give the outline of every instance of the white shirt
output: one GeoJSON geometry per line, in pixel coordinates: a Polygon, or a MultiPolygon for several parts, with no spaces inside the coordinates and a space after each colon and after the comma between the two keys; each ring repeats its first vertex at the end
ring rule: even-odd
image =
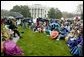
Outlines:
{"type": "Polygon", "coordinates": [[[21,24],[21,20],[17,20],[17,24],[21,24]]]}

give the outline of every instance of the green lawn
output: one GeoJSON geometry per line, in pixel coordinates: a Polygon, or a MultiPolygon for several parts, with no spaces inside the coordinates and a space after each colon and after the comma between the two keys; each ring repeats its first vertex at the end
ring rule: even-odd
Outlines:
{"type": "MultiPolygon", "coordinates": [[[[49,36],[45,36],[47,35],[43,33],[33,32],[32,30],[28,29],[25,30],[24,28],[24,33],[22,35],[23,38],[19,39],[20,40],[16,43],[23,49],[23,51],[26,57],[27,56],[72,56],[70,53],[68,46],[67,46],[65,41],[63,40],[58,41],[54,40],[51,40],[49,36]]],[[[22,30],[22,28],[19,28],[20,33],[22,30]]]]}

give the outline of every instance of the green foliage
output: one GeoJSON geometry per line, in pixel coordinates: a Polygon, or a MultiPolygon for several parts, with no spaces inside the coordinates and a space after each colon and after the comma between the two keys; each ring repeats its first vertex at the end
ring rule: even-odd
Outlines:
{"type": "Polygon", "coordinates": [[[1,15],[2,17],[7,16],[9,16],[10,12],[6,10],[2,9],[1,11],[1,15]]]}
{"type": "Polygon", "coordinates": [[[13,7],[14,8],[9,11],[12,11],[21,13],[21,9],[20,6],[17,5],[13,7]]]}
{"type": "Polygon", "coordinates": [[[25,5],[23,7],[22,5],[20,6],[17,5],[13,7],[14,8],[9,11],[18,12],[21,14],[25,17],[31,17],[31,14],[29,10],[29,7],[25,5]]]}
{"type": "Polygon", "coordinates": [[[63,16],[62,15],[61,11],[57,8],[56,9],[52,8],[51,8],[48,13],[48,17],[51,18],[55,19],[59,19],[63,16]]]}
{"type": "Polygon", "coordinates": [[[83,4],[79,4],[77,7],[77,13],[78,11],[81,15],[83,12],[83,4]]]}
{"type": "Polygon", "coordinates": [[[55,13],[55,9],[53,8],[52,7],[48,13],[48,17],[51,18],[56,18],[55,13]]]}
{"type": "Polygon", "coordinates": [[[56,18],[59,19],[63,16],[62,15],[61,11],[57,8],[56,9],[56,18]]]}
{"type": "Polygon", "coordinates": [[[66,12],[62,12],[63,17],[67,18],[71,18],[75,16],[75,14],[66,12]]]}

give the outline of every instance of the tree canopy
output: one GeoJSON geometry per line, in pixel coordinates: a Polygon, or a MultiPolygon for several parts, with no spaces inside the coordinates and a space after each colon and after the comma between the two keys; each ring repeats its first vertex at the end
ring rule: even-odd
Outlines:
{"type": "Polygon", "coordinates": [[[59,19],[63,16],[62,15],[61,11],[57,8],[56,9],[52,8],[51,8],[48,13],[48,17],[51,18],[55,19],[59,19]]]}
{"type": "Polygon", "coordinates": [[[17,5],[13,7],[14,8],[9,11],[18,12],[21,14],[25,17],[31,17],[31,14],[29,10],[29,7],[25,5],[23,7],[22,5],[20,6],[17,5]]]}

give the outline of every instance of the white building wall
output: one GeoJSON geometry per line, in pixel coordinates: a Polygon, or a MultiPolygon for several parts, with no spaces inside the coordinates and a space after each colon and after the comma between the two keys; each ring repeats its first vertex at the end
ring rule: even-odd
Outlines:
{"type": "Polygon", "coordinates": [[[43,7],[43,6],[39,4],[37,4],[29,6],[31,14],[31,15],[34,19],[38,17],[40,17],[45,18],[49,16],[47,16],[49,9],[48,11],[48,7],[43,7]],[[35,9],[36,9],[36,10],[35,11],[35,9]]]}

